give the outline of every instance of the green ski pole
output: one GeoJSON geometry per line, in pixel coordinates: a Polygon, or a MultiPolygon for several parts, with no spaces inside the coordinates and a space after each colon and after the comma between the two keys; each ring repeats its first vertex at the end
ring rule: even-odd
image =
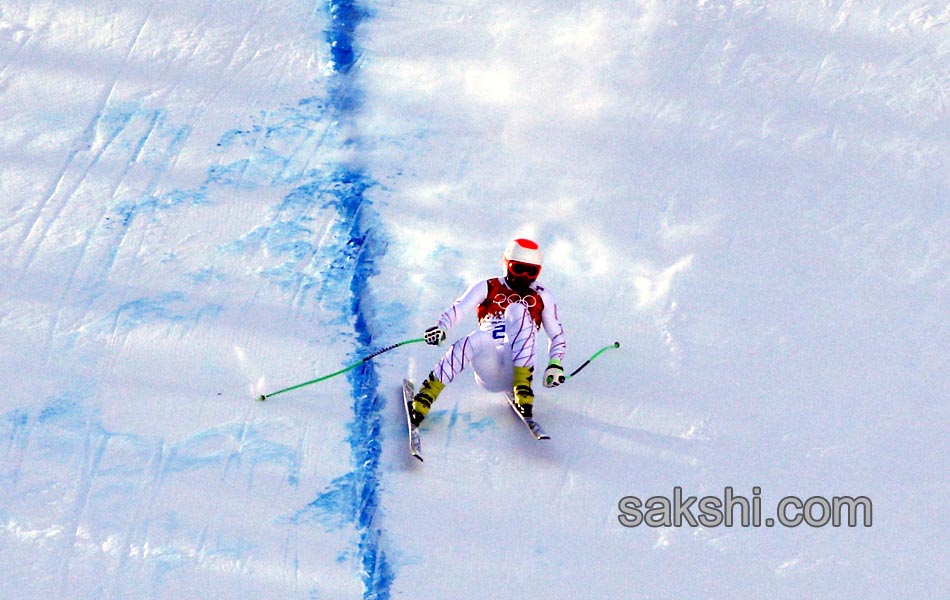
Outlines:
{"type": "Polygon", "coordinates": [[[414,343],[425,341],[425,338],[415,338],[396,343],[381,349],[342,369],[330,374],[308,381],[269,393],[261,395],[257,400],[264,401],[270,397],[324,381],[352,370],[364,364],[379,355],[404,345],[414,343]]]}
{"type": "Polygon", "coordinates": [[[619,342],[615,342],[602,348],[596,352],[588,359],[576,369],[565,378],[565,382],[570,379],[587,366],[594,360],[606,351],[612,349],[621,347],[619,342]]]}

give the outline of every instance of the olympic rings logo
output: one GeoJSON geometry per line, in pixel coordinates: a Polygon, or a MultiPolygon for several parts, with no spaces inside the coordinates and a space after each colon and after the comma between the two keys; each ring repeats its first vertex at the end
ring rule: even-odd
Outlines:
{"type": "Polygon", "coordinates": [[[538,301],[535,295],[522,296],[516,293],[510,294],[498,293],[493,297],[493,302],[503,309],[511,304],[520,303],[529,309],[535,307],[538,301]]]}

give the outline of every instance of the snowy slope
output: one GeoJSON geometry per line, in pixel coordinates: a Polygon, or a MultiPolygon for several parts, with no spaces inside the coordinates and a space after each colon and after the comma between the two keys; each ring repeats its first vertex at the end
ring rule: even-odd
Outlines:
{"type": "Polygon", "coordinates": [[[950,222],[950,10],[941,2],[716,1],[466,2],[62,2],[0,2],[0,290],[0,374],[6,392],[0,410],[0,598],[940,598],[949,587],[947,323],[950,222]],[[501,248],[514,235],[534,236],[547,250],[543,281],[555,292],[567,332],[569,369],[614,339],[621,342],[561,389],[539,391],[537,416],[554,439],[535,443],[499,400],[465,377],[446,389],[423,428],[424,465],[408,457],[397,385],[403,376],[424,377],[441,350],[417,344],[398,349],[349,374],[257,403],[255,397],[341,368],[380,347],[419,335],[470,281],[499,273],[501,248]],[[671,496],[676,486],[694,496],[759,493],[767,517],[783,496],[866,496],[874,500],[872,527],[622,527],[617,503],[625,496],[671,496]]]}

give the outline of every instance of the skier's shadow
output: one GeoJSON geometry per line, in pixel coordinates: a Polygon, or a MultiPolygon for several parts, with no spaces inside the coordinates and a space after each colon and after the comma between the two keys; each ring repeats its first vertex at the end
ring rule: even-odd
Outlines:
{"type": "Polygon", "coordinates": [[[559,413],[556,425],[558,430],[566,427],[586,434],[576,433],[577,437],[583,437],[587,440],[575,440],[571,443],[591,444],[597,433],[601,437],[595,444],[607,448],[612,452],[623,452],[643,456],[652,456],[662,460],[695,466],[699,462],[696,455],[704,452],[700,449],[709,443],[708,439],[684,437],[651,432],[644,429],[595,419],[589,416],[560,408],[555,412],[559,413]]]}

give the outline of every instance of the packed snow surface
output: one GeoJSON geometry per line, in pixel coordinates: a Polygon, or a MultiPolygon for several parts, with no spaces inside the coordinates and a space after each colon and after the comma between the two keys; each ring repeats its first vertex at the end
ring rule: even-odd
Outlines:
{"type": "MultiPolygon", "coordinates": [[[[520,599],[945,598],[949,588],[950,318],[950,9],[944,0],[634,0],[544,1],[2,0],[0,9],[0,598],[345,598],[520,599]],[[259,396],[336,371],[389,344],[418,337],[471,282],[501,274],[501,251],[513,236],[536,239],[546,253],[541,281],[555,296],[567,335],[569,372],[605,345],[620,342],[559,389],[537,388],[536,416],[553,439],[534,441],[499,396],[480,389],[468,373],[447,387],[422,428],[424,464],[409,457],[399,390],[403,377],[424,378],[445,348],[409,343],[337,377],[260,401],[259,396]],[[684,497],[744,496],[772,519],[782,498],[810,499],[817,520],[834,497],[867,498],[871,522],[852,526],[632,525],[629,498],[673,498],[678,488],[684,497]]],[[[455,340],[476,325],[472,316],[449,335],[455,340]]]]}

